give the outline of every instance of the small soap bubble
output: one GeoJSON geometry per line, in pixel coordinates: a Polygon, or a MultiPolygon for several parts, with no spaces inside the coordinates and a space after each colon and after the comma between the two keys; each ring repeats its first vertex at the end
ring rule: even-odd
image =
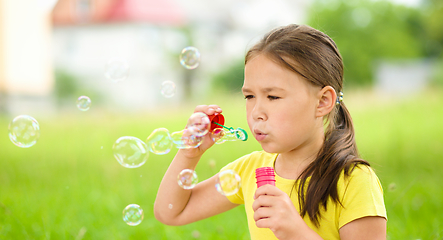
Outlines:
{"type": "Polygon", "coordinates": [[[199,239],[201,235],[199,231],[198,230],[194,230],[192,233],[192,237],[195,239],[199,239]]]}
{"type": "Polygon", "coordinates": [[[128,62],[123,58],[112,58],[110,59],[109,59],[105,66],[105,76],[106,78],[115,82],[119,82],[124,80],[129,76],[129,72],[130,68],[128,62]]]}
{"type": "Polygon", "coordinates": [[[34,145],[37,141],[40,135],[40,131],[38,122],[33,117],[26,115],[19,115],[12,120],[9,125],[9,137],[13,144],[19,147],[24,148],[28,148],[34,145]]]}
{"type": "Polygon", "coordinates": [[[218,192],[223,195],[228,196],[232,195],[238,192],[241,186],[241,180],[240,176],[234,171],[229,169],[224,171],[223,171],[218,174],[218,178],[216,178],[216,184],[215,186],[218,192]]]}
{"type": "Polygon", "coordinates": [[[189,119],[188,118],[187,128],[192,135],[199,137],[204,136],[209,131],[210,123],[211,123],[208,116],[205,113],[201,112],[196,112],[191,115],[189,119]]]}
{"type": "Polygon", "coordinates": [[[198,182],[198,177],[195,171],[194,171],[190,169],[183,169],[179,174],[177,178],[178,182],[178,185],[184,189],[191,189],[195,187],[195,186],[198,182]]]}
{"type": "Polygon", "coordinates": [[[170,135],[168,130],[165,128],[158,128],[153,131],[147,139],[147,145],[150,151],[155,154],[160,155],[166,154],[169,153],[173,146],[173,142],[170,135]]]}
{"type": "Polygon", "coordinates": [[[138,205],[136,204],[129,204],[123,211],[123,219],[128,225],[133,226],[139,225],[142,221],[144,217],[143,209],[138,205]]]}
{"type": "Polygon", "coordinates": [[[82,111],[86,111],[89,110],[89,109],[91,105],[91,101],[89,97],[85,96],[80,96],[77,100],[76,105],[77,103],[77,108],[82,111]]]}
{"type": "Polygon", "coordinates": [[[190,46],[183,49],[180,55],[180,61],[181,65],[187,69],[194,69],[198,67],[200,62],[200,53],[198,49],[194,47],[190,46]]]}
{"type": "Polygon", "coordinates": [[[211,169],[215,169],[216,167],[216,160],[212,159],[208,161],[208,164],[211,169]]]}
{"type": "Polygon", "coordinates": [[[220,128],[215,128],[212,132],[211,136],[213,141],[217,144],[221,144],[225,142],[226,140],[226,131],[224,129],[220,128]]]}
{"type": "Polygon", "coordinates": [[[388,187],[388,190],[392,192],[393,190],[394,192],[397,188],[397,187],[396,183],[390,183],[388,187]]]}
{"type": "Polygon", "coordinates": [[[174,132],[171,134],[171,138],[176,148],[181,149],[197,148],[198,147],[203,143],[203,137],[198,137],[194,135],[191,134],[189,130],[185,129],[181,131],[174,132]]]}
{"type": "Polygon", "coordinates": [[[175,95],[176,91],[176,86],[174,82],[170,81],[164,81],[162,84],[161,88],[161,92],[164,97],[169,98],[173,97],[175,95]]]}
{"type": "Polygon", "coordinates": [[[146,144],[138,138],[129,136],[124,136],[117,139],[113,146],[113,150],[114,156],[122,166],[129,168],[136,168],[141,166],[145,163],[148,158],[149,154],[146,144]]]}

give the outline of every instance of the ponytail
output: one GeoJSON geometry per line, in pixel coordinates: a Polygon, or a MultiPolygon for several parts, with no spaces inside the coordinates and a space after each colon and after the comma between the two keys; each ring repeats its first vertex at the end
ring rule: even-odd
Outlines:
{"type": "Polygon", "coordinates": [[[303,218],[306,214],[317,227],[319,225],[320,213],[320,206],[326,210],[328,198],[341,205],[337,190],[337,183],[342,171],[344,171],[345,177],[349,175],[357,164],[363,164],[369,166],[369,163],[359,158],[359,156],[355,140],[353,124],[352,119],[344,103],[342,102],[335,107],[335,112],[331,113],[329,118],[333,122],[329,122],[326,130],[324,143],[316,158],[301,174],[299,178],[300,182],[298,188],[298,194],[300,214],[303,218]],[[307,186],[305,187],[308,177],[311,177],[307,186]]]}

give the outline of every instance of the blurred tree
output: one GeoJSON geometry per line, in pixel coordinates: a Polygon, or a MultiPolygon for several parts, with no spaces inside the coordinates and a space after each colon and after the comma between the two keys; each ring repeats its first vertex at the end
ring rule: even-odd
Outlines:
{"type": "Polygon", "coordinates": [[[78,81],[76,77],[72,74],[64,70],[58,69],[55,72],[55,84],[54,91],[56,98],[59,103],[61,103],[63,99],[70,98],[74,98],[78,92],[79,90],[78,81]]]}
{"type": "Polygon", "coordinates": [[[424,5],[422,9],[422,27],[424,35],[423,43],[426,47],[426,52],[427,56],[432,57],[436,57],[443,58],[443,0],[424,0],[424,5]]]}
{"type": "Polygon", "coordinates": [[[79,79],[79,76],[62,69],[56,69],[55,74],[55,80],[54,93],[57,103],[59,107],[71,106],[75,103],[77,98],[83,95],[87,96],[93,99],[94,105],[99,105],[102,101],[102,97],[100,93],[92,88],[89,88],[83,85],[79,79]]]}
{"type": "MultiPolygon", "coordinates": [[[[375,61],[382,59],[439,58],[443,64],[443,0],[423,0],[423,5],[418,8],[413,8],[394,4],[386,0],[314,0],[309,11],[307,24],[326,33],[337,43],[344,60],[346,86],[369,85],[373,83],[373,65],[375,61]]],[[[215,85],[224,87],[228,89],[239,89],[243,81],[243,61],[236,61],[230,66],[216,74],[214,78],[215,85]]]]}
{"type": "Polygon", "coordinates": [[[345,78],[348,85],[367,85],[372,83],[373,62],[379,59],[418,58],[425,56],[423,47],[421,44],[418,33],[422,31],[420,13],[418,9],[410,8],[403,6],[395,5],[386,1],[354,0],[347,1],[341,0],[328,1],[324,0],[315,0],[310,11],[308,22],[309,25],[322,31],[329,35],[337,44],[343,57],[345,66],[345,78]]]}
{"type": "Polygon", "coordinates": [[[241,88],[243,84],[244,76],[244,59],[242,58],[243,59],[238,59],[232,62],[232,64],[218,73],[213,76],[213,83],[214,87],[219,88],[240,92],[241,88]]]}

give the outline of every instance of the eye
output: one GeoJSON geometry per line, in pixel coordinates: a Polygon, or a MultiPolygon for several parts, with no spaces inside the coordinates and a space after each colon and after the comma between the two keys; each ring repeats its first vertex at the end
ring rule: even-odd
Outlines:
{"type": "Polygon", "coordinates": [[[269,98],[267,99],[274,100],[280,99],[280,97],[271,95],[270,95],[266,96],[269,98]]]}
{"type": "Polygon", "coordinates": [[[247,95],[246,94],[245,99],[251,99],[255,97],[252,95],[247,95]]]}

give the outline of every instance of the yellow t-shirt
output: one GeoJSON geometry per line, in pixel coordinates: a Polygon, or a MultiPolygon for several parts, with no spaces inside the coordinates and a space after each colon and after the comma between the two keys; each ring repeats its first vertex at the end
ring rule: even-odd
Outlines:
{"type": "MultiPolygon", "coordinates": [[[[332,201],[328,201],[326,213],[322,207],[321,214],[320,225],[317,229],[306,214],[304,220],[309,227],[315,231],[325,240],[340,239],[339,233],[339,229],[346,224],[356,219],[368,216],[379,216],[387,218],[386,210],[384,204],[382,187],[377,176],[370,167],[358,165],[352,172],[348,178],[344,178],[344,172],[342,172],[337,184],[338,195],[343,205],[337,204],[332,201]]],[[[237,193],[227,197],[230,201],[236,204],[244,204],[247,216],[250,235],[252,240],[262,240],[277,239],[270,229],[257,227],[253,218],[254,213],[252,207],[253,201],[253,197],[257,188],[255,176],[255,169],[261,167],[273,167],[277,154],[272,154],[260,151],[242,157],[224,167],[222,170],[232,169],[238,173],[242,179],[241,188],[237,193]]],[[[276,187],[290,195],[292,201],[298,212],[300,212],[297,193],[298,187],[294,189],[291,193],[295,180],[285,179],[276,174],[276,187]]]]}

